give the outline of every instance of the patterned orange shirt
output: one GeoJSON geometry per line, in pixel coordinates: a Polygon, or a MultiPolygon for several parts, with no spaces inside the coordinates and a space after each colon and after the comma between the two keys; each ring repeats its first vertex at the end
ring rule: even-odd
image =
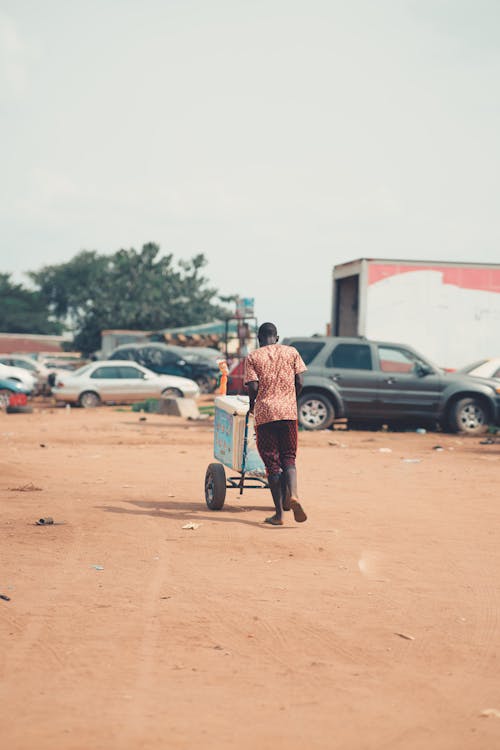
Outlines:
{"type": "Polygon", "coordinates": [[[259,385],[255,406],[255,422],[257,426],[265,423],[282,420],[297,420],[297,407],[295,385],[295,375],[303,372],[307,369],[298,351],[293,347],[277,344],[273,344],[259,348],[248,356],[245,363],[245,383],[258,381],[259,385]]]}

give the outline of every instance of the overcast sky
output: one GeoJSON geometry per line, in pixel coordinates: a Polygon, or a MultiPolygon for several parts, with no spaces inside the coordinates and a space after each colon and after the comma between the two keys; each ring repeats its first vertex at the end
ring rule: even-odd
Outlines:
{"type": "Polygon", "coordinates": [[[259,320],[275,320],[284,335],[323,332],[329,313],[332,265],[362,256],[500,262],[500,0],[37,0],[0,0],[0,270],[17,273],[68,260],[82,248],[108,252],[153,240],[180,259],[203,251],[209,260],[208,275],[221,292],[255,296],[259,320]]]}

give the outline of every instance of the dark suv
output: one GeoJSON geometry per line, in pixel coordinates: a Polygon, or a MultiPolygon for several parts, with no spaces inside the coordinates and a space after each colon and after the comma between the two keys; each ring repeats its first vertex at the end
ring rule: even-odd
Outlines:
{"type": "Polygon", "coordinates": [[[198,384],[201,393],[210,393],[215,389],[220,375],[220,370],[215,360],[195,354],[191,351],[185,353],[182,348],[159,343],[148,342],[137,344],[125,344],[116,348],[108,358],[112,360],[123,360],[128,359],[136,362],[158,374],[167,374],[181,376],[193,380],[198,384]]]}
{"type": "Polygon", "coordinates": [[[497,381],[469,376],[462,373],[447,373],[432,364],[408,345],[371,341],[361,338],[317,337],[311,338],[288,338],[283,342],[298,349],[308,369],[304,376],[304,388],[299,400],[299,423],[304,429],[317,430],[328,428],[338,418],[369,423],[391,422],[432,423],[439,422],[443,429],[480,435],[491,424],[500,424],[500,388],[497,381]]]}

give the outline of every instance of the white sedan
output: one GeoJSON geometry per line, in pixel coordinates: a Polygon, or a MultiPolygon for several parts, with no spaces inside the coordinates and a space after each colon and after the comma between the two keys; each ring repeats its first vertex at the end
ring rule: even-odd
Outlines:
{"type": "Polygon", "coordinates": [[[459,372],[467,373],[467,374],[478,377],[489,378],[500,380],[500,357],[484,359],[475,362],[463,368],[461,368],[459,372]]]}
{"type": "Polygon", "coordinates": [[[51,371],[49,370],[36,360],[26,355],[10,354],[2,354],[0,357],[0,364],[21,368],[26,371],[35,379],[37,392],[42,393],[48,391],[48,377],[51,371]]]}
{"type": "Polygon", "coordinates": [[[31,393],[36,390],[37,381],[33,375],[25,369],[17,366],[10,366],[0,363],[0,378],[13,380],[22,385],[27,392],[31,393]]]}
{"type": "Polygon", "coordinates": [[[131,403],[164,396],[195,398],[199,395],[198,385],[190,379],[167,375],[159,375],[129,360],[109,360],[89,364],[73,372],[59,373],[52,391],[57,401],[78,404],[84,408],[95,407],[102,403],[131,403]]]}

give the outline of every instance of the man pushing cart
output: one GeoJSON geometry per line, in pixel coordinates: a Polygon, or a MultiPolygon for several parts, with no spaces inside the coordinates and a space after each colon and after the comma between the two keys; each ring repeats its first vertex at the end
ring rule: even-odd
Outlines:
{"type": "Polygon", "coordinates": [[[296,464],[297,438],[297,398],[302,389],[302,373],[307,369],[297,350],[292,347],[280,345],[276,325],[265,322],[258,330],[259,348],[247,357],[245,368],[245,381],[250,397],[228,397],[216,399],[216,411],[214,437],[214,454],[223,464],[209,464],[205,481],[205,494],[208,507],[215,510],[223,507],[226,488],[240,488],[240,495],[245,487],[270,487],[276,513],[264,521],[273,526],[283,526],[283,510],[292,510],[296,522],[304,522],[307,518],[298,497],[296,464]],[[240,472],[240,478],[231,477],[226,481],[223,463],[240,472]],[[263,480],[264,469],[267,476],[267,483],[263,480]],[[253,427],[255,421],[256,446],[253,427]]]}

